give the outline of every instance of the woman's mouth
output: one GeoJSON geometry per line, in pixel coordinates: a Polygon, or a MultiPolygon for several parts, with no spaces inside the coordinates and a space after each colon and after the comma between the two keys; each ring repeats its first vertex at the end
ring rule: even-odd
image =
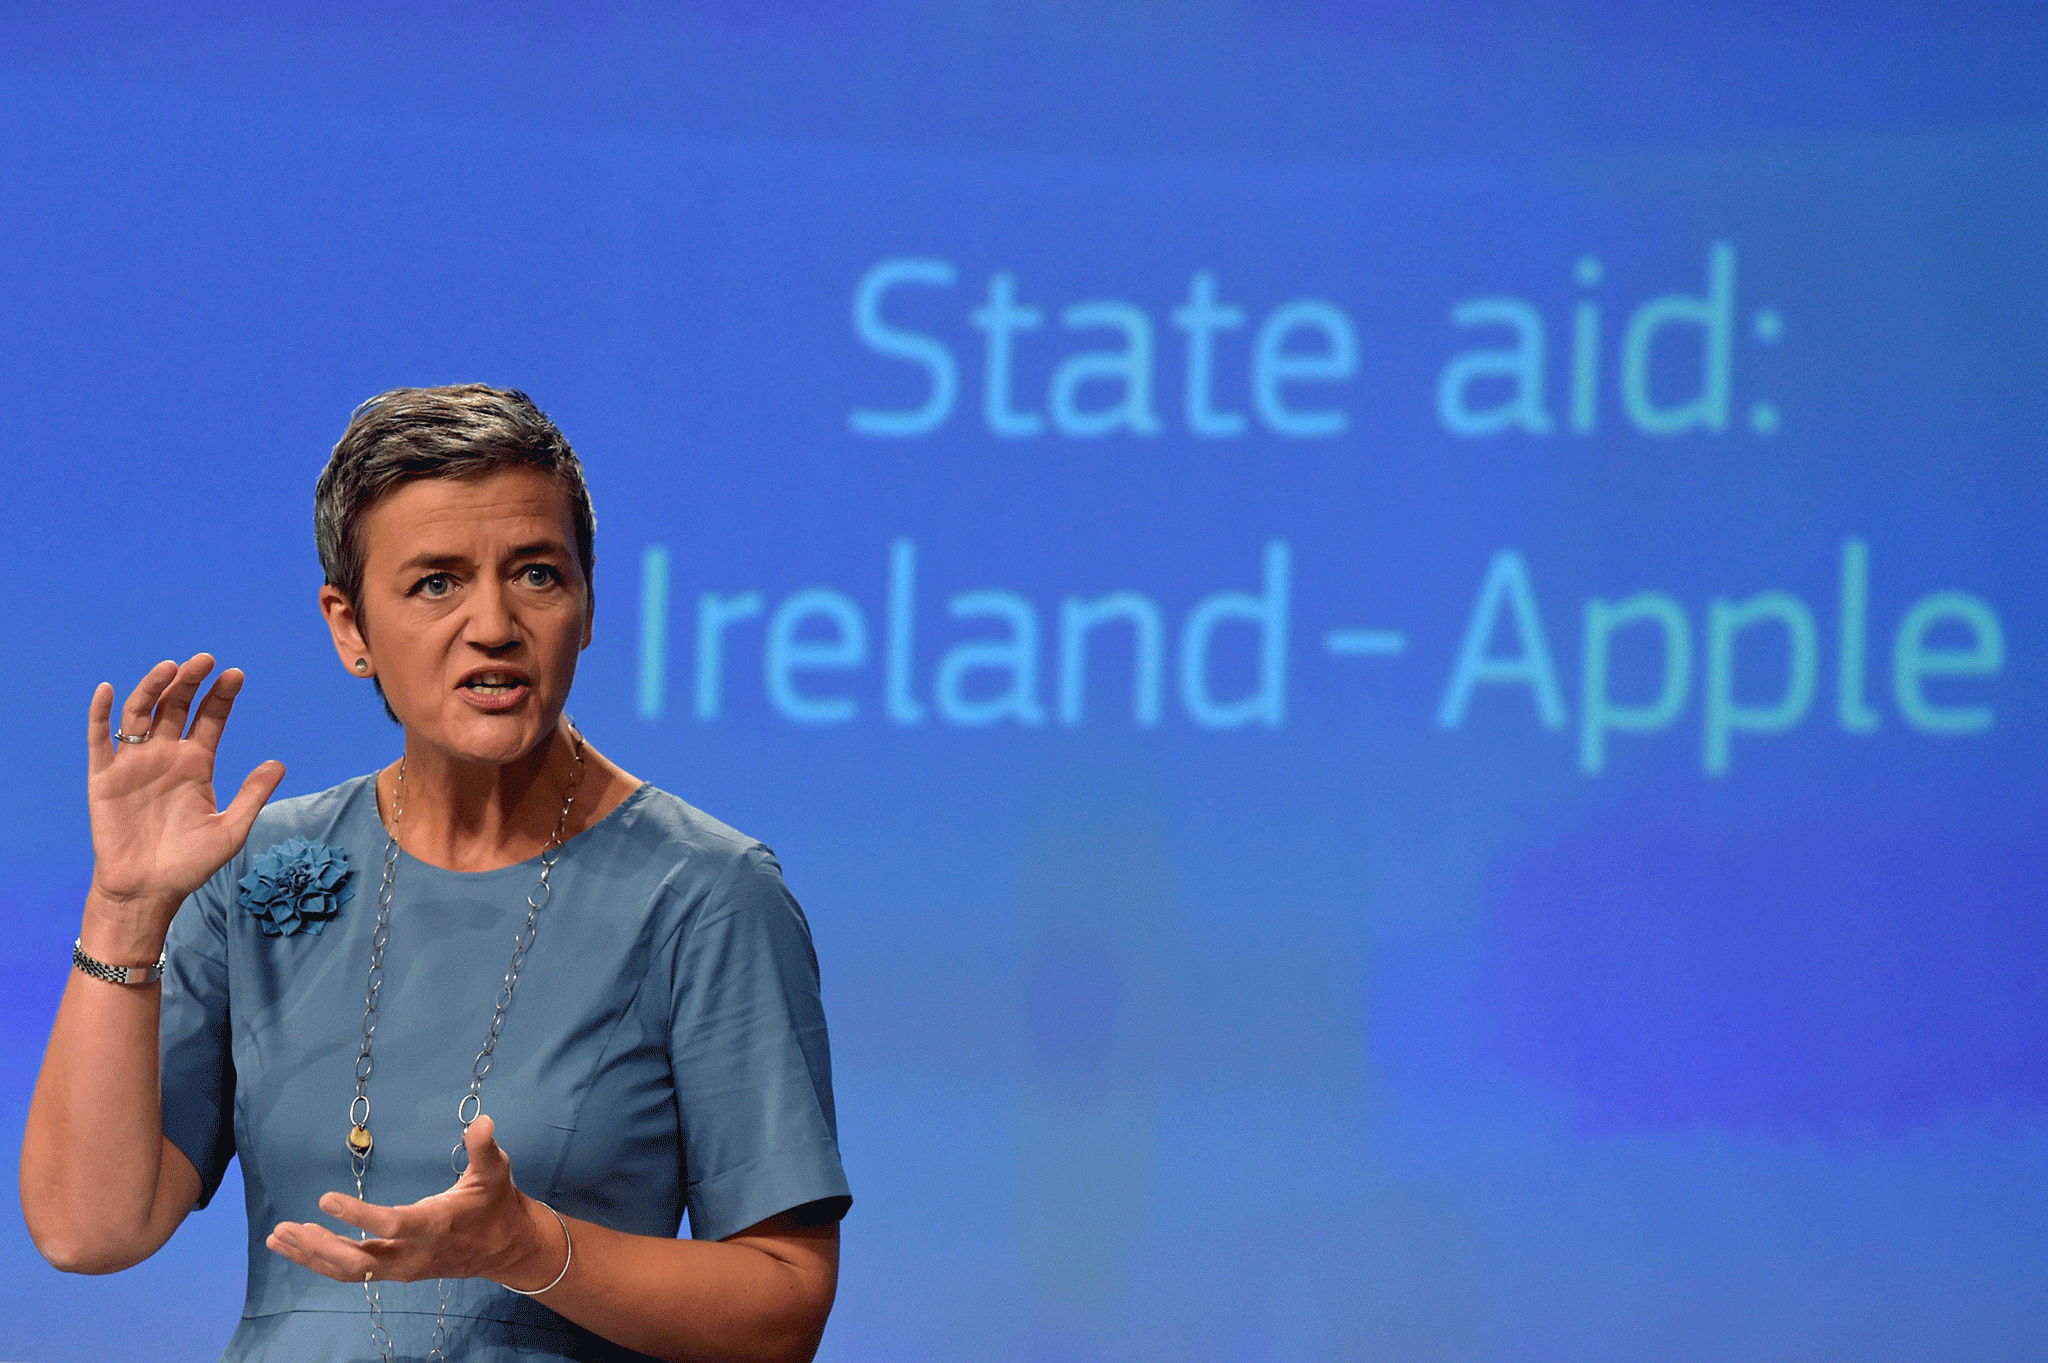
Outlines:
{"type": "Polygon", "coordinates": [[[483,671],[464,678],[458,685],[457,689],[469,703],[481,709],[495,711],[506,709],[518,703],[528,692],[529,684],[525,677],[513,672],[483,671]]]}

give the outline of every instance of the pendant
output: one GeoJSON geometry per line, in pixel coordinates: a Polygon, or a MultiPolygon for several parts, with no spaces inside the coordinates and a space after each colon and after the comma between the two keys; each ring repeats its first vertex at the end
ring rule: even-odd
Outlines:
{"type": "Polygon", "coordinates": [[[346,1138],[347,1145],[352,1155],[359,1158],[368,1156],[371,1151],[373,1143],[370,1131],[366,1125],[358,1124],[352,1126],[346,1138]]]}

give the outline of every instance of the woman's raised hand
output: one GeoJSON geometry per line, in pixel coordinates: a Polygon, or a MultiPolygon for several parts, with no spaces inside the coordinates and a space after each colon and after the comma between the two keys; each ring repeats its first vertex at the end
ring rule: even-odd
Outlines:
{"type": "Polygon", "coordinates": [[[194,700],[215,663],[211,654],[199,653],[181,665],[166,660],[147,672],[122,706],[118,727],[127,735],[149,734],[147,742],[117,742],[110,734],[115,689],[104,682],[94,692],[89,711],[88,801],[95,863],[93,890],[105,907],[122,911],[140,937],[161,936],[178,904],[240,850],[257,814],[285,775],[282,763],[269,760],[254,768],[226,809],[217,809],[212,777],[218,745],[234,700],[246,678],[238,669],[223,670],[194,710],[194,700]]]}

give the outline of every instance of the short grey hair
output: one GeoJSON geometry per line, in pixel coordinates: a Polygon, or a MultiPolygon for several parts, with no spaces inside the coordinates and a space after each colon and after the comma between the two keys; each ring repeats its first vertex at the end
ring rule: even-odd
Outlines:
{"type": "Polygon", "coordinates": [[[594,570],[594,512],[580,461],[562,433],[523,391],[474,384],[426,388],[395,388],[358,405],[316,485],[314,523],[317,547],[327,583],[341,591],[360,620],[366,555],[361,526],[370,509],[399,485],[422,478],[477,478],[504,468],[527,467],[545,470],[559,482],[569,501],[578,558],[587,588],[594,570]]]}

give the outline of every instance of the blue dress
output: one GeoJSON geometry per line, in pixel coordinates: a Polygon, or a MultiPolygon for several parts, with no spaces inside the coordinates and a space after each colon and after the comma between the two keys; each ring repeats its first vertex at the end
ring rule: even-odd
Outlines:
{"type": "MultiPolygon", "coordinates": [[[[568,1214],[629,1233],[674,1237],[686,1211],[694,1238],[719,1240],[798,1205],[841,1215],[850,1201],[837,1150],[827,1039],[809,930],[768,849],[648,784],[563,847],[482,1093],[520,1189],[568,1214]]],[[[163,1127],[202,1175],[201,1207],[213,1198],[231,1156],[241,1160],[250,1230],[246,1309],[222,1359],[328,1363],[374,1358],[362,1285],[331,1281],[270,1252],[263,1240],[278,1220],[311,1221],[354,1234],[316,1209],[322,1192],[355,1190],[346,1143],[385,840],[371,776],[265,808],[243,851],[183,905],[170,932],[161,1025],[163,1127]],[[259,915],[239,886],[251,866],[297,837],[344,855],[349,895],[328,920],[259,915]]],[[[441,870],[399,853],[369,1087],[374,1148],[363,1193],[372,1202],[401,1205],[447,1189],[473,1062],[482,1045],[540,861],[475,874],[441,870]]],[[[642,1359],[483,1279],[451,1283],[448,1357],[475,1363],[642,1359]]],[[[398,1359],[426,1357],[439,1293],[431,1282],[381,1284],[383,1314],[398,1359]]]]}

